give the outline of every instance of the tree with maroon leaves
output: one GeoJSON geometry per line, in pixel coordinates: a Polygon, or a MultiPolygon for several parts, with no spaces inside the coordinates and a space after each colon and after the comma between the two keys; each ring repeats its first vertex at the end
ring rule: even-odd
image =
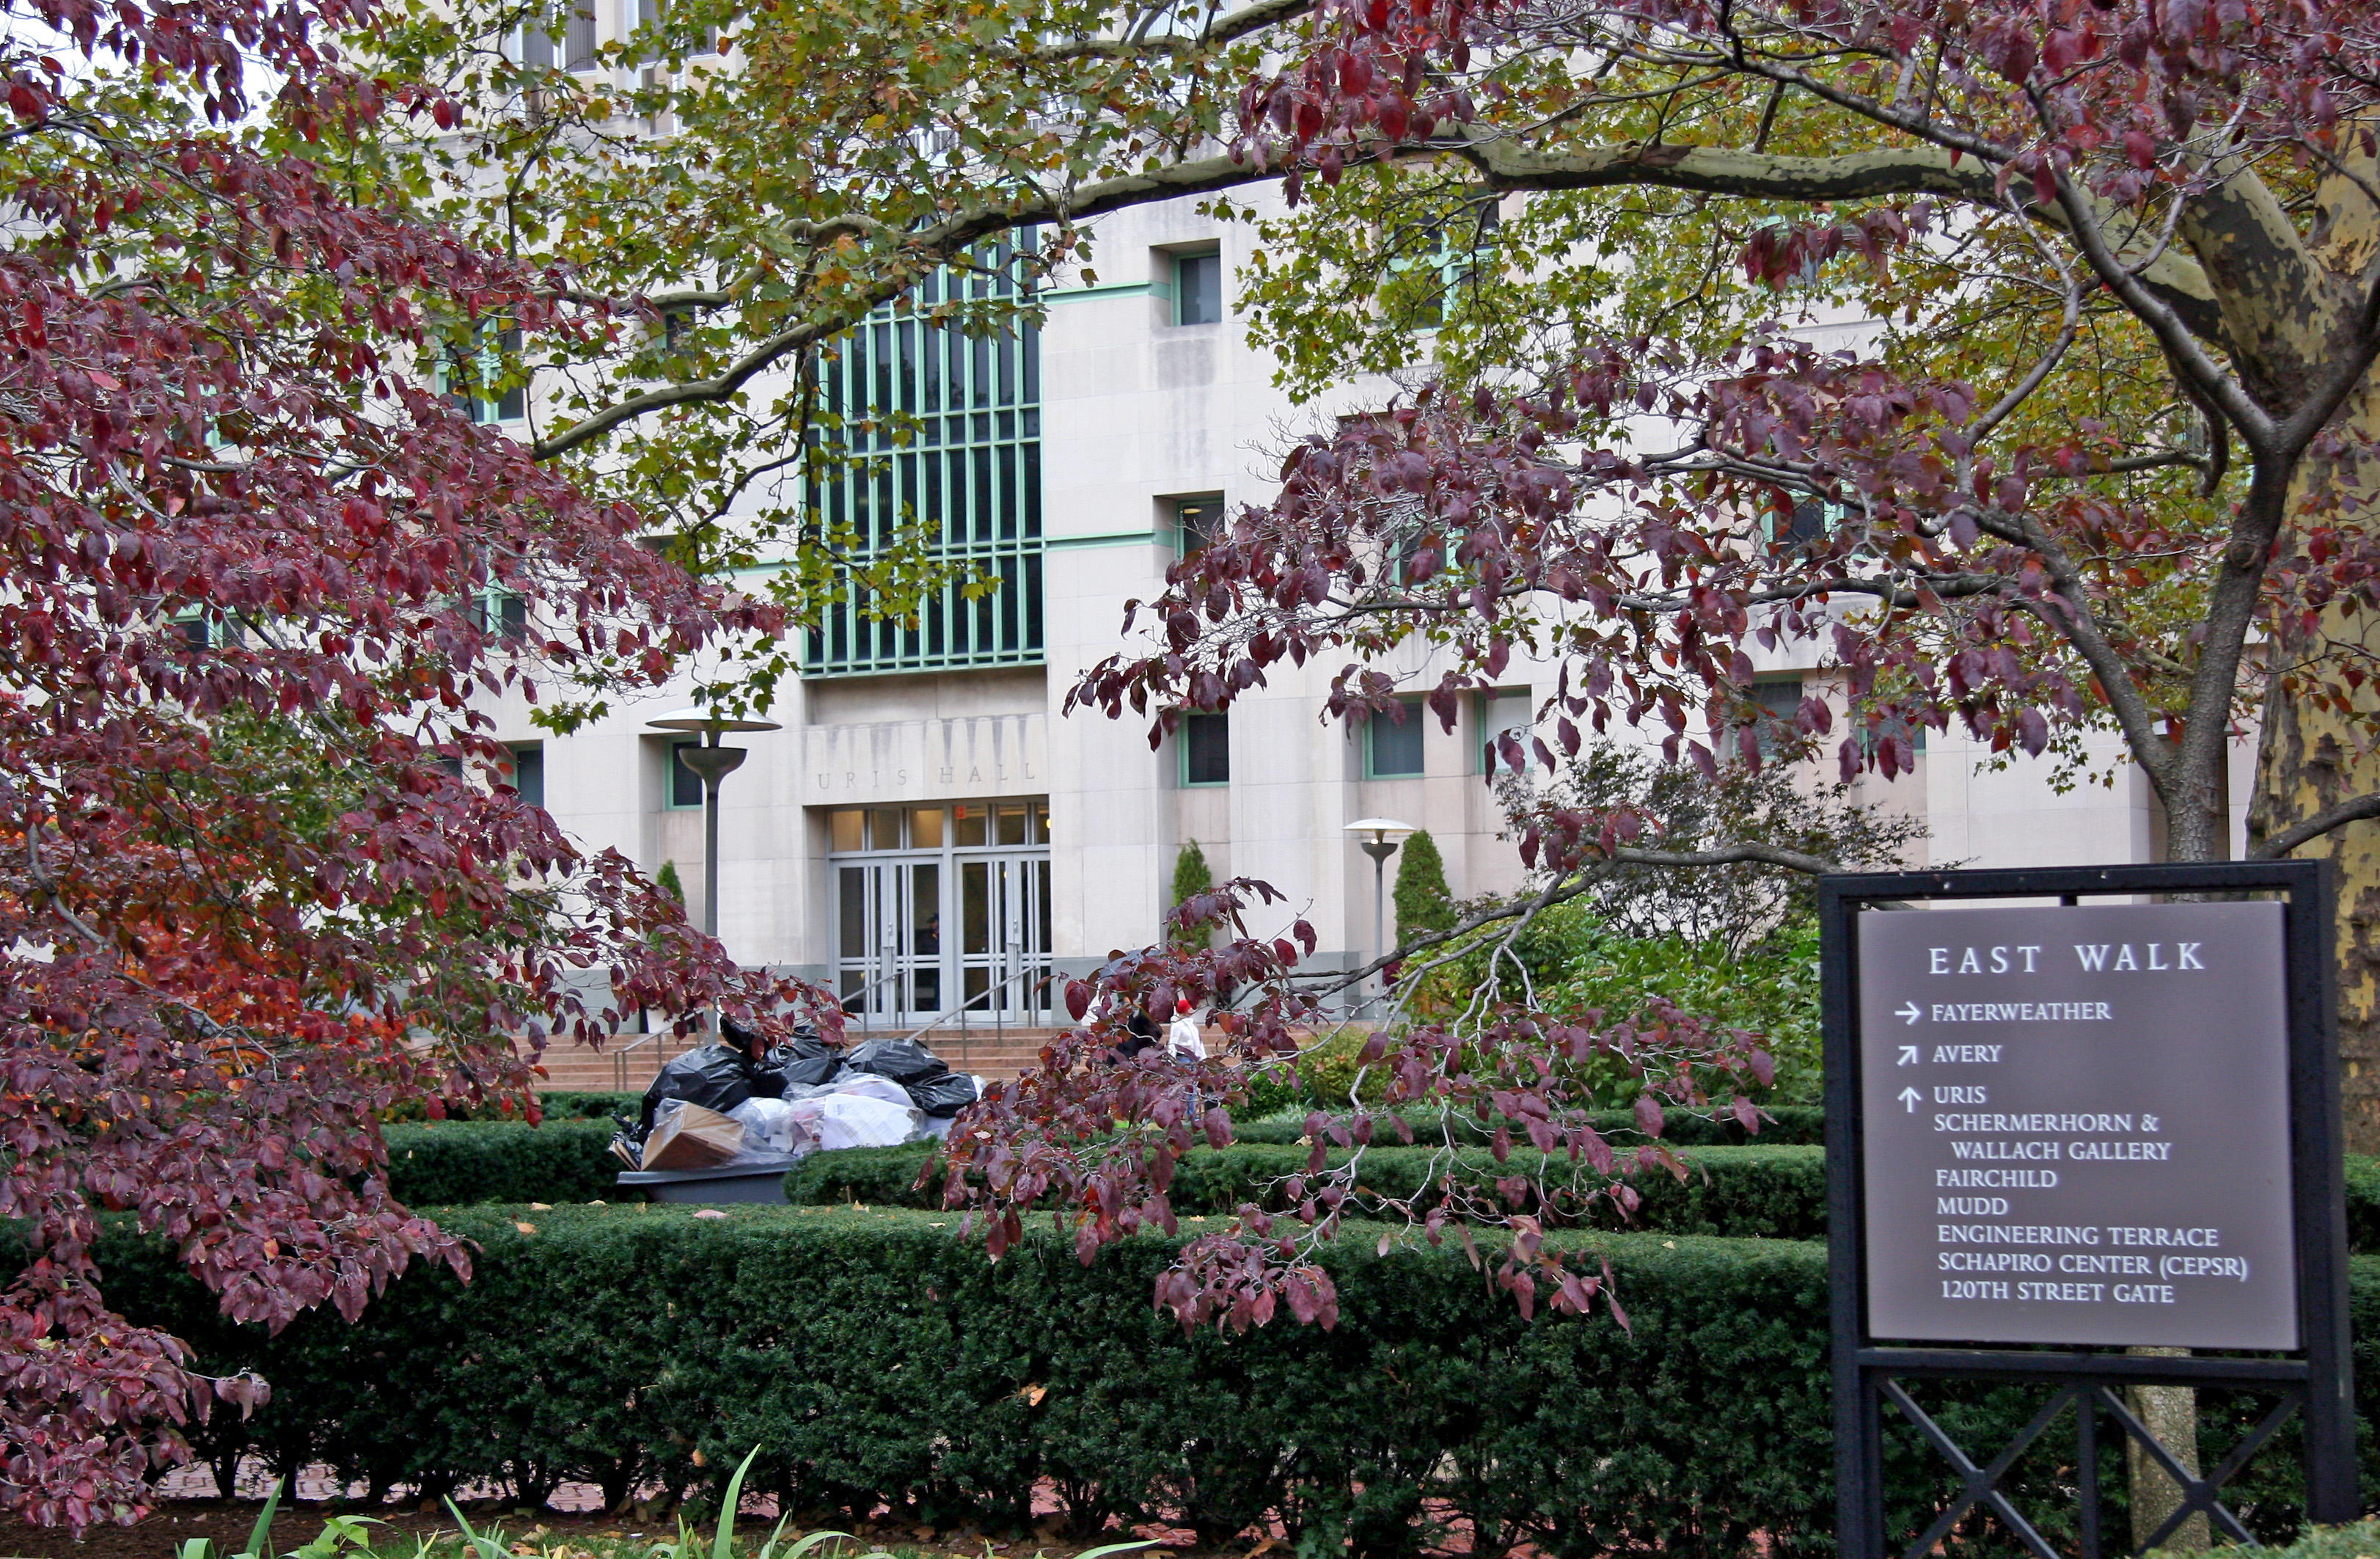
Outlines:
{"type": "MultiPolygon", "coordinates": [[[[2374,141],[2380,18],[2371,5],[2148,0],[1711,6],[1674,0],[847,0],[788,9],[686,0],[574,71],[566,6],[480,0],[404,10],[374,47],[470,108],[463,128],[342,152],[503,251],[566,262],[591,294],[642,298],[671,327],[561,338],[508,366],[551,386],[535,449],[670,518],[690,564],[739,567],[775,544],[803,560],[777,588],[797,615],[827,590],[916,577],[917,555],[825,533],[799,501],[759,498],[789,469],[833,463],[847,417],[902,425],[898,409],[825,405],[813,371],[875,308],[987,332],[1039,309],[1034,288],[912,293],[936,267],[1002,264],[1032,285],[1095,254],[1101,213],[1193,195],[1236,217],[1232,190],[1280,179],[1306,210],[1266,225],[1242,302],[1300,394],[1366,368],[1410,376],[1410,396],[1293,457],[1281,501],[1245,519],[1149,609],[1165,644],[1098,669],[1076,707],[1218,708],[1281,656],[1350,655],[1334,713],[1360,717],[1392,695],[1371,659],[1418,635],[1451,649],[1458,668],[1430,692],[1440,714],[1524,649],[1570,668],[1549,733],[1645,721],[1697,763],[1749,738],[1748,642],[1816,637],[1848,701],[1810,698],[1793,723],[1847,770],[1905,771],[1918,729],[1959,721],[1997,749],[2089,764],[2083,737],[2109,733],[2157,794],[2175,859],[2225,849],[2228,747],[2257,721],[2256,848],[2338,859],[2351,1133],[2380,1142],[2380,773],[2365,761],[2380,706],[2363,629],[2368,364],[2380,345],[2374,141]],[[1826,347],[1794,326],[1828,314],[1878,322],[1826,347]],[[1029,231],[1024,253],[1000,261],[986,243],[1029,231]]],[[[1626,816],[1545,819],[1546,868],[1645,847],[1626,816]]]]}
{"type": "MultiPolygon", "coordinates": [[[[1747,643],[1791,635],[1823,643],[1840,697],[1805,700],[1793,725],[1848,768],[1903,769],[1915,728],[1957,721],[2007,752],[2081,754],[2080,735],[2111,730],[2161,798],[2178,859],[2223,848],[2225,749],[2248,715],[2260,720],[2257,847],[2338,859],[2353,1131],[2380,1130],[2380,852],[2369,649],[2371,360],[2380,349],[2380,13],[2372,5],[2149,0],[1701,6],[1667,0],[828,0],[776,8],[684,0],[591,75],[528,40],[565,32],[577,6],[468,0],[381,18],[367,43],[389,86],[326,74],[290,17],[175,11],[157,30],[169,76],[94,82],[12,55],[38,261],[91,311],[209,322],[225,245],[270,306],[222,359],[183,353],[176,371],[338,384],[321,400],[220,393],[134,437],[133,491],[175,524],[289,518],[239,497],[249,466],[353,445],[313,471],[360,559],[394,501],[455,546],[407,546],[395,582],[361,567],[363,636],[320,648],[344,671],[276,682],[261,632],[200,662],[135,658],[141,676],[200,698],[256,656],[249,703],[267,742],[298,713],[335,708],[370,744],[476,662],[469,623],[370,612],[374,589],[422,603],[526,561],[461,544],[483,512],[381,472],[443,451],[537,514],[583,491],[644,505],[706,569],[795,549],[781,603],[798,614],[820,590],[912,579],[912,554],[868,554],[753,495],[838,439],[810,371],[857,321],[944,265],[1002,265],[1034,282],[1094,253],[1090,222],[1122,206],[1284,178],[1313,213],[1269,228],[1256,323],[1301,386],[1348,363],[1416,373],[1411,394],[1293,455],[1279,502],[1243,516],[1146,611],[1161,641],[1097,669],[1075,703],[1166,723],[1230,702],[1282,661],[1346,664],[1332,713],[1359,719],[1395,695],[1378,656],[1420,639],[1453,665],[1427,692],[1440,715],[1525,651],[1565,668],[1541,726],[1564,749],[1619,721],[1652,722],[1680,761],[1717,764],[1749,716],[1747,643]],[[229,28],[290,76],[283,135],[320,134],[346,192],[412,201],[475,242],[422,245],[331,204],[292,138],[214,171],[222,135],[177,129],[149,162],[96,94],[223,93],[229,28]],[[380,384],[362,338],[476,340],[477,319],[524,326],[496,376],[540,385],[531,469],[380,384]],[[1885,323],[1847,347],[1815,347],[1802,316],[1846,305],[1885,323]],[[193,250],[161,267],[123,237],[128,221],[193,250]],[[1013,262],[984,246],[1026,226],[1035,244],[1013,262]],[[231,222],[216,200],[272,206],[271,219],[231,222]]],[[[1227,1138],[1231,1078],[1216,1065],[1194,1121],[1179,1072],[1110,1058],[1123,1005],[1237,991],[1245,1055],[1294,1054],[1318,1015],[1293,979],[1312,938],[1245,935],[1258,885],[1228,883],[1184,912],[1239,932],[1224,949],[1123,957],[1069,1001],[1087,1026],[959,1134],[953,1188],[986,1202],[995,1249],[1040,1207],[1069,1219],[1087,1252],[1138,1225],[1172,1225],[1163,1187],[1195,1137],[1227,1138]]],[[[1660,1099],[1730,1109],[1762,1072],[1756,1043],[1666,1013],[1645,1033],[1502,1009],[1372,1041],[1393,1102],[1467,1111],[1489,1138],[1562,1149],[1590,1190],[1663,1154],[1595,1135],[1564,1081],[1572,1057],[1618,1053],[1644,1069],[1647,1128],[1660,1099]]],[[[1332,1313],[1310,1250],[1354,1184],[1317,1166],[1296,1215],[1194,1241],[1160,1297],[1187,1321],[1332,1313]]],[[[1595,1280],[1546,1251],[1538,1192],[1465,1173],[1406,1210],[1428,1235],[1463,1239],[1474,1215],[1511,1228],[1496,1268],[1524,1303],[1586,1304],[1595,1280]]],[[[1753,841],[1671,853],[1633,810],[1546,807],[1528,834],[1547,903],[1603,864],[1814,863],[1753,841]]],[[[81,505],[134,512],[106,461],[128,376],[110,361],[33,396],[97,397],[109,434],[55,445],[81,505]]],[[[75,505],[33,503],[61,575],[170,566],[73,536],[75,505]]],[[[312,919],[260,887],[218,895],[295,935],[346,937],[355,889],[312,919]]],[[[106,868],[200,888],[169,829],[152,856],[107,843],[106,868]]],[[[592,676],[646,653],[589,628],[545,646],[592,676]]],[[[981,288],[929,311],[982,331],[1039,305],[981,288]]],[[[114,628],[89,680],[154,719],[114,628]]],[[[303,615],[303,588],[249,558],[261,612],[303,615]]],[[[46,870],[52,823],[27,829],[28,907],[49,907],[46,870]]],[[[57,599],[146,626],[130,591],[57,599]]],[[[486,902],[388,878],[437,916],[486,902]]],[[[626,579],[635,560],[571,557],[571,579],[626,579]]],[[[131,816],[112,790],[72,797],[111,822],[131,816]]],[[[1348,1139],[1410,1127],[1358,1111],[1348,1139]]],[[[352,1017],[346,985],[303,1009],[352,1017]]],[[[540,532],[613,552],[559,519],[540,532]]],[[[698,637],[698,611],[653,632],[698,637]]]]}
{"type": "Polygon", "coordinates": [[[269,1382],[201,1377],[182,1341],[114,1313],[93,1248],[108,1211],[168,1241],[234,1319],[277,1327],[325,1302],[349,1317],[418,1258],[469,1271],[462,1244],[389,1199],[379,1119],[401,1102],[537,1113],[528,1087],[540,1046],[608,1027],[573,977],[608,974],[628,1001],[682,1013],[713,1002],[767,1021],[790,993],[737,969],[621,857],[579,850],[511,788],[483,707],[493,696],[565,692],[558,730],[613,691],[655,685],[699,645],[779,627],[779,611],[704,585],[635,545],[639,516],[587,493],[455,406],[420,371],[488,321],[561,336],[618,328],[601,305],[564,301],[562,274],[477,251],[309,158],[312,141],[416,113],[455,123],[455,104],[346,69],[321,34],[366,23],[345,1],[210,0],[151,6],[43,0],[14,10],[0,55],[13,127],[0,149],[14,207],[0,268],[0,1210],[22,1243],[0,1301],[0,1504],[34,1521],[81,1527],[138,1513],[152,1472],[188,1457],[176,1425],[255,1405],[269,1382]],[[526,603],[526,632],[507,631],[502,596],[526,603]]]}

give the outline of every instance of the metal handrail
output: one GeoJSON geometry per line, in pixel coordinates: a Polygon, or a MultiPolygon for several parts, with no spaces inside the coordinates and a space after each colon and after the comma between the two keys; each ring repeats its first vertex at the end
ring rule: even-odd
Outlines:
{"type": "MultiPolygon", "coordinates": [[[[1038,971],[1030,968],[1018,969],[990,986],[983,992],[938,1015],[922,1027],[903,1037],[907,1041],[916,1041],[954,1017],[963,1015],[979,1002],[985,1002],[1018,980],[1033,977],[1038,971]]],[[[1058,971],[1051,968],[1039,975],[1044,992],[1058,977],[1058,971]]],[[[995,1012],[995,1035],[1005,1033],[1001,1013],[995,1012]]],[[[966,1039],[962,1031],[962,1061],[965,1060],[966,1039]]]]}
{"type": "Polygon", "coordinates": [[[613,1063],[614,1081],[614,1092],[624,1093],[627,1091],[627,1054],[649,1045],[656,1045],[661,1041],[674,1037],[668,1030],[659,1030],[643,1035],[629,1044],[618,1047],[611,1052],[613,1063]]]}

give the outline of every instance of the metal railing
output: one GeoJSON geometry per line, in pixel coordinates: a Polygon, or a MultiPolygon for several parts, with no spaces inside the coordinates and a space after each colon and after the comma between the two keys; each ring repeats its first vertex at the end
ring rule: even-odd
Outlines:
{"type": "MultiPolygon", "coordinates": [[[[1057,978],[1055,968],[1044,966],[1018,969],[953,1007],[947,1008],[926,1024],[904,1037],[907,1041],[917,1041],[954,1017],[962,1017],[978,1004],[986,1002],[1021,979],[1038,979],[1040,994],[1046,1008],[1048,990],[1057,978]]],[[[1005,1008],[991,1008],[995,1039],[1004,1038],[1005,1008]]],[[[960,1058],[963,1066],[969,1060],[970,1030],[962,1028],[960,1038],[960,1058]]],[[[1026,1010],[1034,1010],[1028,1002],[1026,1010]]]]}
{"type": "MultiPolygon", "coordinates": [[[[945,1008],[921,1026],[900,1037],[916,1041],[954,1018],[962,1017],[1022,980],[1038,980],[1032,993],[1042,999],[1038,1005],[1028,1001],[1023,1011],[1045,1010],[1050,1006],[1049,992],[1059,977],[1059,971],[1048,964],[1016,970],[956,1005],[945,1008]]],[[[615,1093],[629,1091],[630,1055],[648,1047],[655,1047],[663,1065],[671,1056],[665,1041],[683,1039],[688,1046],[703,1038],[702,1029],[682,1036],[664,1029],[641,1035],[629,1043],[611,1050],[615,1093]]],[[[856,997],[870,997],[879,987],[906,979],[914,970],[899,968],[868,981],[857,991],[839,998],[846,1005],[856,997]]],[[[1004,1005],[989,1009],[995,1038],[1004,1038],[1007,1011],[1004,1005]]],[[[963,1066],[969,1060],[971,1030],[960,1029],[960,1059],[963,1066]]],[[[1034,1027],[1028,1021],[1019,1027],[1034,1027]]]]}
{"type": "MultiPolygon", "coordinates": [[[[647,1046],[660,1046],[663,1041],[681,1037],[664,1029],[645,1034],[628,1044],[615,1048],[611,1053],[614,1082],[614,1093],[628,1093],[629,1054],[647,1046]]],[[[664,1064],[669,1057],[664,1052],[661,1058],[664,1064]]]]}

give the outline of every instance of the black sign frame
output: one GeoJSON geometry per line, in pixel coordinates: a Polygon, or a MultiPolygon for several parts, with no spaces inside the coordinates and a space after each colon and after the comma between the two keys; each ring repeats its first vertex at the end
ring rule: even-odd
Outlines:
{"type": "MultiPolygon", "coordinates": [[[[1985,1508],[2040,1559],[2062,1559],[1998,1486],[2022,1452],[2073,1407],[2078,1468],[2097,1468],[2102,1416],[2165,1468],[2183,1495],[2165,1529],[2133,1553],[2155,1546],[2192,1514],[2204,1513],[2221,1537],[2254,1541],[2220,1498],[2222,1485],[2294,1414],[2302,1414],[2308,1521],[2343,1523],[2361,1516],[2355,1452],[2338,1055],[2334,1040],[2333,894],[2326,862],[2278,861],[1830,875],[1819,879],[1839,1550],[1844,1559],[1888,1559],[1882,1458],[1882,1408],[1889,1402],[1957,1471],[1963,1492],[1909,1548],[1905,1559],[1929,1553],[1969,1509],[1985,1508]],[[2291,1355],[2197,1353],[2182,1358],[2009,1345],[1970,1347],[1880,1346],[1868,1334],[1857,942],[1862,912],[1932,900],[2053,899],[2067,907],[2098,895],[2276,894],[2284,902],[2290,1159],[2301,1348],[2291,1355]],[[2213,1470],[2193,1478],[2127,1408],[2119,1388],[2142,1383],[2245,1387],[2279,1394],[2281,1403],[2213,1470]],[[1902,1389],[1901,1381],[1950,1378],[2028,1380],[2054,1387],[2046,1404],[2011,1445],[1983,1461],[1970,1455],[1902,1389]]],[[[2082,1559],[2101,1559],[2101,1525],[2096,1475],[2077,1478],[2082,1559]]]]}

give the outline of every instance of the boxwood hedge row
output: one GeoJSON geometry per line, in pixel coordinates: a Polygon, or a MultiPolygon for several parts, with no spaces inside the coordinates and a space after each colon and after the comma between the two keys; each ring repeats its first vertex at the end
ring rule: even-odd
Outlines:
{"type": "MultiPolygon", "coordinates": [[[[1644,1203],[1627,1219],[1606,1199],[1592,1205],[1594,1225],[1683,1234],[1802,1239],[1825,1237],[1826,1184],[1823,1148],[1759,1146],[1699,1148],[1689,1154],[1690,1173],[1682,1182],[1665,1172],[1645,1172],[1633,1179],[1644,1203]]],[[[1244,1145],[1191,1151],[1178,1165],[1168,1195],[1177,1213],[1227,1214],[1247,1200],[1280,1212],[1291,1205],[1286,1183],[1309,1166],[1310,1151],[1297,1146],[1244,1145]]],[[[923,1144],[899,1148],[855,1150],[813,1155],[787,1175],[786,1196],[791,1203],[818,1205],[840,1202],[931,1209],[940,1206],[940,1179],[921,1189],[916,1185],[928,1151],[923,1144]]],[[[1423,1193],[1444,1169],[1427,1149],[1394,1146],[1371,1148],[1364,1157],[1361,1188],[1402,1199],[1423,1193]]],[[[1547,1154],[1515,1150],[1501,1173],[1532,1177],[1547,1168],[1547,1154]]],[[[1551,1170],[1557,1180],[1568,1177],[1568,1162],[1556,1158],[1551,1170]]],[[[1332,1151],[1329,1163],[1343,1164],[1348,1154],[1332,1151]]]]}
{"type": "MultiPolygon", "coordinates": [[[[856,1519],[882,1502],[905,1520],[1022,1527],[1045,1480],[1079,1531],[1157,1518],[1193,1526],[1208,1544],[1275,1520],[1301,1551],[1399,1556],[1463,1521],[1482,1556],[1527,1541],[1556,1559],[1622,1551],[1732,1556],[1760,1533],[1780,1556],[1830,1551],[1831,1452],[1824,1247],[1802,1242],[1596,1235],[1563,1236],[1610,1260],[1630,1319],[1524,1318],[1452,1249],[1381,1249],[1361,1227],[1318,1255],[1340,1294],[1339,1324],[1184,1333],[1149,1302],[1169,1243],[1134,1238],[1085,1264],[1044,1224],[997,1265],[925,1212],[743,1207],[704,1219],[681,1207],[467,1210],[449,1223],[480,1245],[472,1283],[420,1269],[392,1285],[355,1326],[310,1314],[274,1336],[226,1324],[162,1248],[118,1231],[103,1249],[113,1301],[191,1340],[210,1372],[252,1367],[273,1382],[273,1400],[247,1421],[221,1413],[195,1435],[212,1458],[260,1451],[284,1471],[321,1459],[377,1490],[497,1480],[531,1503],[565,1479],[591,1479],[616,1500],[650,1480],[701,1497],[754,1445],[756,1481],[803,1520],[856,1519]]],[[[1928,1388],[1928,1407],[1969,1444],[2004,1441],[2038,1404],[2028,1388],[1928,1388]]],[[[1888,1435],[1902,1541],[1954,1481],[1932,1454],[1897,1427],[1888,1435]]],[[[2259,1529],[2278,1536],[2297,1519],[2287,1445],[2253,1464],[2239,1501],[2259,1529]]],[[[2380,1262],[2358,1260],[2355,1279],[2360,1404],[2380,1407],[2380,1262]]],[[[2018,1481],[2055,1541],[2075,1469],[2056,1446],[2020,1464],[2018,1481]]],[[[2257,1406],[2208,1392],[2201,1399],[2206,1456],[2217,1459],[2257,1406]]],[[[2118,1451],[2096,1470],[2117,1520],[2124,1492],[2118,1451]]]]}
{"type": "MultiPolygon", "coordinates": [[[[1752,1144],[1822,1146],[1825,1139],[1824,1111],[1816,1106],[1775,1106],[1757,1134],[1749,1133],[1731,1119],[1714,1120],[1705,1114],[1674,1108],[1664,1112],[1663,1138],[1677,1147],[1752,1144]]],[[[1307,1134],[1303,1114],[1234,1122],[1234,1136],[1244,1143],[1293,1144],[1307,1134]]],[[[1605,1135],[1630,1141],[1638,1139],[1640,1129],[1632,1112],[1614,1111],[1591,1114],[1588,1123],[1605,1135]]],[[[1463,1139],[1485,1142],[1493,1128],[1467,1114],[1456,1114],[1453,1125],[1463,1139]]],[[[1444,1115],[1408,1111],[1417,1128],[1436,1131],[1444,1115]]]]}
{"type": "Polygon", "coordinates": [[[458,1121],[383,1127],[382,1130],[389,1155],[391,1194],[408,1206],[458,1206],[478,1203],[642,1199],[638,1194],[623,1192],[614,1182],[622,1166],[607,1147],[617,1127],[608,1119],[550,1117],[535,1127],[519,1121],[458,1121]]]}
{"type": "MultiPolygon", "coordinates": [[[[617,1162],[606,1151],[613,1129],[609,1120],[553,1115],[534,1128],[516,1120],[385,1127],[394,1194],[406,1204],[432,1207],[509,1201],[568,1201],[638,1200],[616,1187],[617,1162]]],[[[1657,1174],[1638,1181],[1645,1201],[1631,1226],[1667,1233],[1822,1238],[1826,1228],[1823,1153],[1818,1148],[1771,1143],[1766,1130],[1757,1145],[1703,1147],[1689,1155],[1696,1172],[1684,1185],[1657,1174]]],[[[795,1203],[938,1207],[936,1188],[913,1189],[927,1149],[916,1146],[814,1155],[787,1177],[787,1197],[795,1203]]],[[[1273,1143],[1275,1123],[1257,1122],[1242,1130],[1243,1142],[1214,1153],[1202,1150],[1184,1162],[1172,1196],[1182,1212],[1223,1212],[1305,1165],[1308,1153],[1291,1141],[1273,1143]]],[[[2351,1249],[2380,1253],[2380,1158],[2350,1156],[2346,1162],[2348,1230],[2351,1249]]],[[[1378,1171],[1367,1178],[1383,1188],[1411,1187],[1427,1173],[1420,1151],[1383,1145],[1370,1151],[1378,1171]]],[[[1532,1172],[1538,1156],[1524,1151],[1512,1156],[1521,1173],[1532,1172]]],[[[1597,1222],[1621,1227],[1615,1212],[1602,1211],[1597,1222]]]]}

